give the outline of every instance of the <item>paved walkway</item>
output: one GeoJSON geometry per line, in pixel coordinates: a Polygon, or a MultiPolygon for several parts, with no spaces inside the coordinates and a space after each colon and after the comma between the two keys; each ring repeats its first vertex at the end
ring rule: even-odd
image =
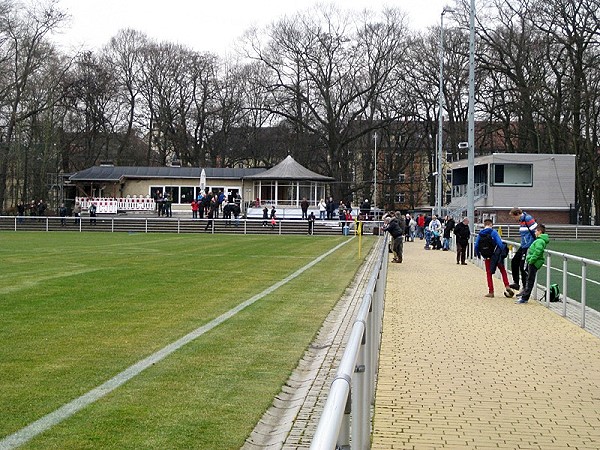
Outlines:
{"type": "Polygon", "coordinates": [[[456,265],[454,252],[428,251],[418,242],[405,244],[405,263],[389,265],[383,335],[374,419],[373,449],[450,448],[600,449],[600,339],[534,301],[526,305],[517,305],[502,296],[502,283],[496,279],[497,298],[483,298],[487,290],[484,271],[472,264],[456,265]]]}

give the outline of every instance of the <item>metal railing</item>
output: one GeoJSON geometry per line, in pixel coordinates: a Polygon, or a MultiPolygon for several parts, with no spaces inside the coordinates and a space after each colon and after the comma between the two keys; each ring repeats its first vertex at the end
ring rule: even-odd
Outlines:
{"type": "MultiPolygon", "coordinates": [[[[273,226],[269,220],[250,218],[237,218],[193,219],[189,217],[169,217],[145,216],[141,217],[100,215],[93,217],[86,215],[79,217],[31,216],[0,216],[0,231],[39,231],[50,232],[69,231],[84,232],[88,231],[107,232],[149,233],[153,232],[176,233],[194,233],[199,232],[215,234],[219,233],[240,234],[255,234],[259,233],[282,234],[308,234],[308,221],[297,219],[277,219],[273,226]]],[[[314,224],[314,234],[343,234],[343,223],[336,220],[316,220],[314,224]]],[[[372,233],[374,228],[378,226],[379,222],[363,222],[365,233],[372,233]]],[[[349,226],[348,234],[353,235],[356,230],[356,222],[346,222],[349,226]]]]}
{"type": "MultiPolygon", "coordinates": [[[[546,293],[550,292],[550,287],[552,283],[552,271],[556,271],[562,276],[560,286],[562,301],[561,315],[566,318],[568,304],[580,303],[580,318],[579,324],[582,328],[586,329],[586,318],[590,311],[587,305],[588,295],[587,291],[588,283],[592,283],[600,287],[600,281],[588,278],[588,266],[600,268],[600,261],[593,260],[564,253],[561,253],[550,250],[546,250],[546,267],[545,290],[546,293]],[[575,298],[569,296],[569,277],[574,277],[580,280],[579,301],[575,298]],[[569,261],[580,265],[580,275],[569,271],[568,266],[569,261]],[[552,266],[552,257],[562,258],[562,266],[559,268],[552,266]]],[[[550,307],[549,295],[545,295],[545,302],[546,307],[550,307]]]]}
{"type": "Polygon", "coordinates": [[[371,406],[374,400],[376,372],[378,365],[388,261],[388,237],[387,232],[385,238],[378,241],[378,255],[372,271],[356,318],[353,324],[349,338],[334,380],[332,384],[321,416],[311,444],[311,450],[330,450],[336,448],[347,448],[366,449],[370,447],[371,419],[371,406]]]}
{"type": "MultiPolygon", "coordinates": [[[[569,254],[546,249],[544,269],[538,272],[538,277],[532,297],[536,298],[547,307],[551,307],[550,295],[541,296],[539,291],[550,293],[550,286],[554,283],[558,283],[561,293],[561,308],[554,308],[564,317],[568,317],[568,307],[578,308],[578,319],[573,321],[578,323],[580,327],[586,329],[586,319],[592,313],[600,321],[600,311],[595,308],[588,307],[588,283],[600,287],[600,275],[597,280],[589,276],[588,267],[600,268],[600,261],[593,260],[569,254]],[[570,287],[569,278],[573,278],[580,281],[580,287],[570,287]],[[573,269],[569,270],[569,262],[579,266],[579,273],[576,273],[573,269]],[[560,258],[562,264],[558,266],[552,266],[553,258],[560,258]]],[[[510,261],[514,252],[521,246],[518,242],[502,239],[512,248],[507,259],[507,269],[510,273],[510,261]]],[[[476,234],[473,234],[470,243],[470,255],[475,255],[473,250],[476,234]]],[[[474,263],[483,268],[483,262],[471,257],[474,263]]]]}

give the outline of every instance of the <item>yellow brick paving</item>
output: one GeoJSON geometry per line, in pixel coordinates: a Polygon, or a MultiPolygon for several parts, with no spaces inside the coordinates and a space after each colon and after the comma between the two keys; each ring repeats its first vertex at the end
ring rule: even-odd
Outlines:
{"type": "Polygon", "coordinates": [[[387,450],[399,449],[460,448],[487,449],[507,448],[520,449],[600,449],[600,339],[532,300],[526,305],[517,305],[502,296],[502,283],[495,278],[496,298],[483,298],[487,291],[484,271],[473,265],[456,265],[454,252],[424,251],[422,241],[404,244],[404,263],[390,265],[387,283],[382,345],[374,416],[373,449],[387,450]]]}

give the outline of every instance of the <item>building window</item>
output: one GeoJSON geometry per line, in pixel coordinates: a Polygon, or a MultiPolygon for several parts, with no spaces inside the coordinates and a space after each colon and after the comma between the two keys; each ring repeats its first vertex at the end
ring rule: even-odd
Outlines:
{"type": "Polygon", "coordinates": [[[398,180],[400,183],[404,183],[406,180],[406,176],[403,172],[402,174],[399,174],[398,179],[398,180]]]}
{"type": "Polygon", "coordinates": [[[401,193],[397,194],[397,202],[400,203],[405,203],[406,201],[406,194],[404,193],[401,193]]]}
{"type": "Polygon", "coordinates": [[[491,181],[493,186],[533,186],[533,164],[491,164],[491,170],[492,174],[491,181]]]}
{"type": "Polygon", "coordinates": [[[194,198],[194,187],[188,187],[182,186],[180,192],[180,198],[178,202],[179,204],[191,203],[194,198]]]}

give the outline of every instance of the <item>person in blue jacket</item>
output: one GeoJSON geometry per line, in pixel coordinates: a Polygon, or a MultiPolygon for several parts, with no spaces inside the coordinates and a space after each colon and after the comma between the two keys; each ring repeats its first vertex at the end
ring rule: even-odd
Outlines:
{"type": "Polygon", "coordinates": [[[509,286],[513,289],[519,290],[520,286],[519,282],[521,278],[523,288],[527,285],[527,273],[525,269],[525,257],[530,246],[536,238],[535,235],[535,231],[538,225],[535,219],[529,214],[519,208],[516,207],[511,209],[510,214],[519,224],[519,230],[521,241],[520,246],[514,255],[511,262],[511,268],[513,283],[509,286]]]}
{"type": "Polygon", "coordinates": [[[504,261],[508,253],[506,243],[503,242],[496,230],[492,227],[493,223],[491,219],[484,219],[484,228],[478,234],[474,247],[475,256],[479,258],[483,257],[485,262],[486,273],[488,288],[488,293],[485,297],[494,298],[494,287],[492,275],[494,274],[497,267],[500,271],[505,288],[504,295],[507,297],[514,297],[514,292],[509,285],[509,281],[505,267],[504,261]],[[483,250],[483,240],[488,240],[488,237],[491,238],[492,244],[490,248],[489,253],[483,250]]]}

